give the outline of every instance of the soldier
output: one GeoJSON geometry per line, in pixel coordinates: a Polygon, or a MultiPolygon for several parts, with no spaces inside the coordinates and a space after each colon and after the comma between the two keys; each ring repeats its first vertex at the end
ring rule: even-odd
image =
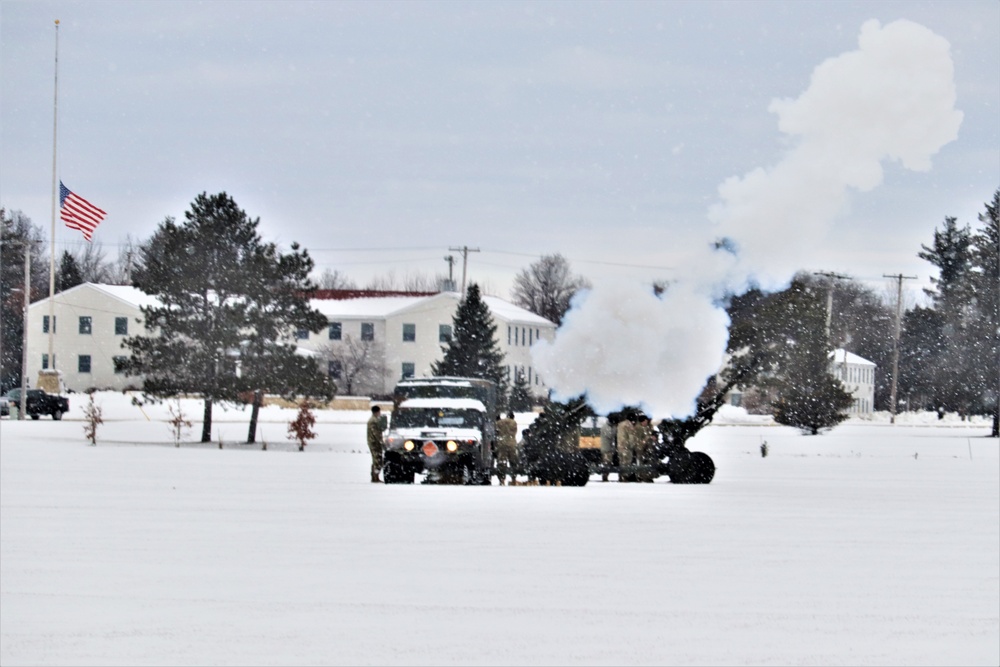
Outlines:
{"type": "Polygon", "coordinates": [[[652,482],[653,478],[651,467],[655,444],[655,433],[649,417],[644,414],[640,414],[635,429],[635,458],[637,469],[637,481],[652,482]]]}
{"type": "Polygon", "coordinates": [[[371,483],[380,483],[379,474],[383,465],[383,451],[384,447],[383,436],[383,422],[380,407],[376,405],[371,408],[372,415],[367,423],[367,443],[372,457],[371,474],[371,483]]]}
{"type": "Polygon", "coordinates": [[[616,423],[609,417],[605,419],[600,429],[600,445],[602,465],[604,469],[602,473],[602,481],[607,483],[609,474],[608,471],[613,464],[614,453],[616,446],[616,423]]]}
{"type": "Polygon", "coordinates": [[[617,428],[617,447],[619,462],[619,482],[625,482],[634,481],[633,459],[635,450],[634,439],[634,435],[635,425],[631,422],[635,415],[622,419],[617,428]]]}
{"type": "Polygon", "coordinates": [[[518,465],[517,444],[517,437],[518,427],[513,412],[508,412],[506,418],[497,420],[497,473],[500,485],[505,485],[505,478],[509,471],[512,484],[515,480],[518,465]]]}
{"type": "Polygon", "coordinates": [[[579,424],[577,424],[563,433],[558,444],[557,450],[567,453],[574,453],[579,451],[580,444],[581,428],[579,424]]]}

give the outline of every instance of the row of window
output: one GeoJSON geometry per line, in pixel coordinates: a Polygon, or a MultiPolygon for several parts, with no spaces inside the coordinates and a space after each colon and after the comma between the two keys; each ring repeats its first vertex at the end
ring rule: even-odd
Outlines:
{"type": "MultiPolygon", "coordinates": [[[[341,361],[337,360],[328,360],[328,374],[331,379],[336,380],[342,379],[343,375],[343,367],[341,361]]],[[[415,376],[415,363],[411,362],[402,362],[401,369],[401,379],[411,378],[415,376]]]]}
{"type": "Polygon", "coordinates": [[[874,384],[874,368],[870,367],[861,367],[851,366],[845,367],[841,363],[837,375],[841,381],[852,383],[861,383],[874,384]]]}
{"type": "Polygon", "coordinates": [[[517,367],[505,366],[506,376],[509,383],[513,384],[516,379],[517,375],[524,377],[529,385],[533,384],[537,386],[541,386],[541,381],[537,372],[533,373],[533,369],[529,366],[527,367],[523,366],[517,367]]]}
{"type": "MultiPolygon", "coordinates": [[[[77,373],[88,374],[92,372],[92,356],[88,354],[82,354],[78,356],[77,373]]],[[[123,374],[125,364],[127,361],[127,356],[113,356],[113,363],[115,374],[123,374]]],[[[49,369],[49,355],[46,353],[42,353],[42,369],[49,369]]],[[[55,361],[55,355],[53,355],[53,361],[55,361]]]]}
{"type": "MultiPolygon", "coordinates": [[[[78,319],[78,333],[82,335],[91,335],[93,331],[93,320],[92,316],[80,316],[78,319]]],[[[114,331],[115,335],[128,335],[128,317],[114,317],[114,331]]],[[[49,333],[49,315],[44,315],[42,320],[43,324],[43,333],[49,333]]],[[[56,333],[57,325],[56,317],[52,315],[52,333],[56,333]]]]}
{"type": "Polygon", "coordinates": [[[536,341],[541,339],[540,330],[536,328],[524,327],[516,327],[507,326],[508,342],[508,346],[530,346],[536,341]]]}
{"type": "MultiPolygon", "coordinates": [[[[374,323],[368,322],[362,322],[360,326],[360,341],[375,341],[374,323]]],[[[416,323],[403,323],[402,328],[402,342],[416,342],[416,323]]],[[[342,340],[343,332],[342,322],[330,322],[328,328],[328,340],[342,340]]],[[[438,342],[446,343],[450,341],[452,336],[452,326],[447,324],[439,324],[438,342]]],[[[310,332],[306,329],[301,329],[296,332],[296,340],[309,340],[310,332]]]]}

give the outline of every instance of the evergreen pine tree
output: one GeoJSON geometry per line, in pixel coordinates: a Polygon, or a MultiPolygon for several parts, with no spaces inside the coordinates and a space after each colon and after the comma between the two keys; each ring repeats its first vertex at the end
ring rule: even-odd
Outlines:
{"type": "Polygon", "coordinates": [[[796,278],[788,289],[781,293],[778,303],[784,314],[781,326],[787,328],[780,347],[779,372],[773,377],[773,386],[777,389],[778,397],[774,417],[776,422],[795,427],[814,435],[843,421],[847,416],[845,411],[852,404],[852,398],[844,389],[841,382],[829,373],[830,364],[825,329],[825,299],[807,283],[796,278]]]}
{"type": "Polygon", "coordinates": [[[903,318],[900,345],[898,395],[905,398],[907,410],[947,410],[939,395],[944,396],[946,392],[939,392],[938,381],[945,376],[942,365],[947,342],[944,332],[944,318],[935,309],[918,306],[906,312],[903,318]]]}
{"type": "Polygon", "coordinates": [[[248,270],[253,277],[246,286],[246,336],[241,349],[241,380],[246,390],[253,393],[252,406],[247,443],[254,444],[259,413],[264,393],[280,393],[290,400],[298,396],[330,399],[333,395],[333,387],[328,377],[321,372],[315,359],[297,354],[296,345],[287,338],[291,331],[304,330],[316,333],[327,325],[326,317],[309,305],[309,295],[316,289],[309,278],[313,263],[307,252],[293,242],[290,254],[279,253],[274,244],[260,245],[250,259],[248,270]]]}
{"type": "Polygon", "coordinates": [[[939,275],[931,278],[932,287],[924,290],[932,298],[935,308],[951,322],[955,321],[961,308],[968,300],[970,286],[968,280],[971,267],[971,232],[969,226],[959,227],[955,217],[946,217],[942,230],[935,229],[932,247],[922,245],[918,256],[934,265],[938,269],[939,275]]]}
{"type": "Polygon", "coordinates": [[[60,259],[60,263],[56,277],[56,291],[61,292],[83,283],[82,276],[77,262],[74,256],[67,251],[64,251],[60,259]]]}
{"type": "Polygon", "coordinates": [[[126,368],[130,374],[144,376],[144,392],[163,398],[183,393],[201,393],[205,404],[201,441],[210,440],[213,402],[235,402],[247,389],[293,391],[304,387],[323,393],[314,380],[320,374],[315,362],[294,355],[294,347],[277,342],[290,326],[318,331],[323,325],[319,315],[308,308],[308,301],[298,288],[307,289],[311,261],[295,247],[290,255],[279,255],[273,246],[263,244],[257,232],[259,220],[249,218],[226,193],[209,196],[204,192],[195,199],[180,226],[168,217],[141,250],[142,260],[133,277],[135,286],[158,299],[160,305],[142,308],[148,336],[133,336],[124,342],[132,352],[126,368]],[[242,359],[245,372],[237,373],[237,365],[242,359]]]}
{"type": "Polygon", "coordinates": [[[942,414],[946,411],[954,411],[965,417],[978,408],[983,389],[983,370],[973,351],[980,342],[976,324],[978,319],[974,306],[976,296],[973,267],[972,236],[969,226],[959,227],[954,217],[946,217],[942,229],[935,229],[933,243],[930,247],[924,245],[918,256],[938,268],[938,276],[931,279],[934,288],[925,290],[933,299],[934,308],[942,319],[943,343],[937,365],[938,373],[934,380],[935,388],[935,408],[942,414]]]}
{"type": "Polygon", "coordinates": [[[977,230],[972,239],[972,287],[975,295],[973,312],[969,323],[971,347],[969,351],[974,363],[981,386],[979,391],[983,412],[993,414],[992,437],[1000,436],[1000,361],[1000,188],[994,194],[992,201],[985,204],[985,211],[978,216],[983,226],[977,230]]]}
{"type": "Polygon", "coordinates": [[[40,228],[33,224],[29,218],[19,211],[10,211],[0,208],[0,394],[21,384],[22,368],[23,315],[24,299],[24,257],[26,248],[30,254],[31,270],[29,293],[29,301],[48,294],[48,272],[37,269],[48,264],[44,257],[45,237],[40,228]]]}
{"type": "Polygon", "coordinates": [[[527,412],[531,410],[533,405],[533,399],[526,379],[523,373],[517,372],[515,378],[514,382],[511,387],[509,401],[509,410],[516,412],[527,412]]]}
{"type": "Polygon", "coordinates": [[[495,381],[502,391],[505,378],[503,366],[503,356],[496,338],[497,327],[488,307],[482,298],[477,284],[471,284],[468,289],[465,297],[459,304],[453,319],[453,335],[447,346],[441,347],[444,354],[443,360],[432,364],[432,374],[439,376],[454,376],[480,378],[495,381]]]}

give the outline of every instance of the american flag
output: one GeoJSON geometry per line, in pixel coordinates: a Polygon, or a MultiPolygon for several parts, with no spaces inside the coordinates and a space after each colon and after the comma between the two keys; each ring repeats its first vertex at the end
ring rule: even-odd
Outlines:
{"type": "Polygon", "coordinates": [[[60,181],[60,217],[70,229],[80,230],[87,241],[91,241],[92,235],[97,226],[106,216],[106,212],[94,206],[84,199],[73,193],[60,181]]]}

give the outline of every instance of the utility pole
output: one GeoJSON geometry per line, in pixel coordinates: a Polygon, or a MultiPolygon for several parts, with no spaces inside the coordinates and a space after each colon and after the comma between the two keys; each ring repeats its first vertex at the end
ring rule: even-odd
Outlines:
{"type": "Polygon", "coordinates": [[[453,268],[455,260],[454,256],[449,255],[444,257],[444,259],[448,265],[448,280],[447,291],[455,291],[455,286],[453,278],[453,268]]]}
{"type": "Polygon", "coordinates": [[[834,280],[846,280],[851,278],[845,275],[829,272],[814,272],[814,274],[832,279],[831,280],[827,294],[826,319],[825,329],[828,346],[832,349],[831,331],[833,292],[834,288],[834,280]]]}
{"type": "Polygon", "coordinates": [[[480,252],[480,248],[469,248],[467,245],[462,247],[450,247],[448,251],[462,252],[463,258],[462,287],[461,294],[463,300],[465,296],[467,271],[468,253],[471,252],[480,252]]]}
{"type": "Polygon", "coordinates": [[[895,327],[893,357],[892,379],[890,397],[890,423],[894,424],[897,411],[897,391],[899,348],[901,329],[902,293],[902,284],[904,279],[916,279],[916,276],[905,276],[901,274],[891,275],[883,274],[883,278],[891,278],[897,281],[897,297],[895,327]]]}
{"type": "MultiPolygon", "coordinates": [[[[28,308],[30,300],[30,263],[31,247],[30,243],[24,243],[24,279],[23,302],[22,358],[20,402],[18,416],[18,420],[24,420],[26,411],[27,381],[28,347],[28,308]]],[[[50,317],[50,332],[54,327],[54,318],[50,317]]],[[[50,364],[52,361],[52,357],[50,352],[50,364]]]]}

